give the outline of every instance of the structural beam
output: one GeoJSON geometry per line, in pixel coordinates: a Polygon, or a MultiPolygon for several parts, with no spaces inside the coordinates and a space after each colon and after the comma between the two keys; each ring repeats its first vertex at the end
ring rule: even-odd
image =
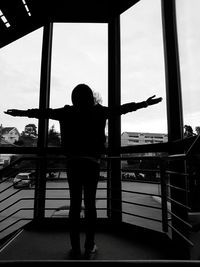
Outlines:
{"type": "Polygon", "coordinates": [[[176,19],[175,0],[167,0],[169,1],[162,0],[162,11],[163,33],[164,47],[165,65],[166,87],[167,109],[168,133],[168,140],[172,141],[184,138],[183,137],[183,123],[182,100],[181,85],[179,60],[178,43],[177,32],[176,19]]]}
{"type": "MultiPolygon", "coordinates": [[[[161,0],[162,8],[163,35],[164,43],[165,66],[166,82],[167,111],[168,131],[168,137],[169,141],[182,140],[183,138],[183,123],[182,102],[181,89],[180,68],[179,64],[178,41],[177,33],[176,12],[175,0],[167,0],[169,1],[161,0]]],[[[177,247],[177,255],[179,250],[181,256],[187,259],[189,258],[189,246],[183,237],[188,238],[189,230],[187,226],[183,221],[188,221],[188,215],[187,210],[183,205],[187,206],[187,185],[186,177],[179,175],[185,172],[185,164],[183,160],[172,162],[170,162],[169,167],[173,172],[170,176],[170,183],[172,186],[169,193],[172,200],[171,205],[172,218],[171,222],[172,226],[172,238],[177,247]],[[175,188],[180,188],[183,190],[178,190],[175,188]],[[183,206],[179,205],[181,202],[183,206]]],[[[173,153],[183,153],[185,149],[180,147],[178,151],[173,151],[173,153]]]]}
{"type": "MultiPolygon", "coordinates": [[[[46,181],[46,167],[45,152],[45,148],[48,144],[48,119],[41,117],[39,118],[38,133],[38,142],[39,156],[42,156],[42,159],[38,163],[38,172],[36,184],[35,197],[34,218],[39,219],[43,218],[45,213],[45,203],[46,181]]],[[[48,22],[44,27],[43,32],[43,42],[42,51],[41,68],[40,87],[40,91],[39,108],[42,113],[45,109],[49,107],[50,89],[51,60],[52,40],[53,24],[48,22]]]]}
{"type": "MultiPolygon", "coordinates": [[[[121,80],[120,75],[121,75],[120,62],[120,17],[118,16],[110,20],[108,24],[108,73],[108,104],[110,108],[115,107],[121,105],[121,91],[120,84],[121,80]]],[[[110,178],[110,204],[111,210],[110,217],[115,221],[121,221],[122,217],[121,212],[122,207],[121,200],[121,166],[120,160],[115,159],[110,161],[110,171],[111,169],[110,178]]],[[[109,119],[108,126],[108,132],[109,156],[120,157],[121,135],[121,120],[120,116],[115,116],[109,119]]]]}

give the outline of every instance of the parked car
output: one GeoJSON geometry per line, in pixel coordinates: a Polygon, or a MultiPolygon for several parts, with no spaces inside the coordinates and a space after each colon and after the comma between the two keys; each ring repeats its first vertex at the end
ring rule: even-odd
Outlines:
{"type": "Polygon", "coordinates": [[[32,172],[24,172],[22,173],[18,173],[14,179],[13,180],[13,187],[16,188],[30,188],[34,185],[35,181],[35,174],[32,172]]]}

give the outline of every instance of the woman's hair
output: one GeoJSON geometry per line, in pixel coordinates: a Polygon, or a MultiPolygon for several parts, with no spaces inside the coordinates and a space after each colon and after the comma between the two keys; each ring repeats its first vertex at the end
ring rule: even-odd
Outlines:
{"type": "Polygon", "coordinates": [[[93,106],[94,104],[94,99],[93,92],[89,86],[85,84],[78,84],[73,90],[72,92],[71,99],[74,106],[93,106]]]}

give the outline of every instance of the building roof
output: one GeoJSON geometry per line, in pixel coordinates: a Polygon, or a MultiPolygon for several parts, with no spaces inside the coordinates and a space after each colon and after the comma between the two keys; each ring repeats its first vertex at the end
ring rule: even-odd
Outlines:
{"type": "Polygon", "coordinates": [[[112,18],[119,15],[139,1],[140,0],[120,0],[116,1],[112,0],[55,0],[48,1],[29,0],[1,0],[0,5],[0,30],[1,34],[0,43],[0,48],[41,27],[50,22],[76,22],[107,23],[112,18]]]}
{"type": "Polygon", "coordinates": [[[5,127],[1,129],[1,134],[3,135],[8,134],[11,130],[16,129],[17,133],[19,131],[14,127],[5,127]]]}

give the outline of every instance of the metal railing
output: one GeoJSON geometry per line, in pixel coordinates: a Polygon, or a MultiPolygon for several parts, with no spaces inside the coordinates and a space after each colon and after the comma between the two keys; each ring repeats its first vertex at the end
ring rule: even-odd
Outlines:
{"type": "Polygon", "coordinates": [[[13,182],[13,178],[17,173],[22,171],[21,167],[15,168],[11,171],[11,168],[18,165],[23,162],[29,160],[36,160],[35,156],[33,157],[27,156],[29,157],[20,157],[9,165],[0,171],[1,176],[0,187],[0,239],[4,238],[5,236],[22,227],[28,222],[29,222],[33,219],[34,199],[34,190],[29,189],[29,193],[33,196],[26,196],[22,193],[24,189],[13,189],[14,184],[13,182]],[[10,174],[6,177],[7,172],[10,174]]]}
{"type": "MultiPolygon", "coordinates": [[[[122,177],[122,191],[121,189],[122,197],[121,201],[122,203],[122,221],[138,225],[158,231],[163,232],[167,232],[167,208],[166,183],[163,174],[164,173],[163,166],[164,166],[162,157],[158,156],[130,156],[128,157],[121,157],[120,160],[123,161],[130,161],[128,160],[140,161],[140,165],[145,165],[146,160],[151,165],[155,165],[155,161],[157,166],[153,169],[148,166],[148,168],[144,168],[145,166],[138,168],[138,166],[129,168],[128,170],[121,169],[122,173],[126,172],[134,174],[133,178],[128,180],[129,182],[127,185],[127,179],[123,179],[123,174],[122,177]],[[145,178],[150,176],[152,178],[145,178]]],[[[112,161],[118,160],[118,157],[111,157],[107,160],[112,161]]],[[[117,189],[108,188],[110,191],[117,190],[117,189]]]]}
{"type": "MultiPolygon", "coordinates": [[[[28,221],[31,221],[34,217],[34,188],[26,190],[28,195],[29,196],[23,196],[22,192],[26,192],[23,189],[13,190],[12,178],[8,177],[6,178],[2,178],[1,184],[0,215],[2,215],[0,221],[2,226],[0,230],[0,235],[2,236],[6,233],[17,227],[17,225],[22,225],[28,221]],[[31,211],[28,216],[22,216],[25,211],[31,211]],[[21,217],[15,218],[19,213],[21,217]],[[30,197],[30,192],[32,192],[30,197]]],[[[135,219],[129,219],[129,217],[139,218],[143,220],[153,221],[161,225],[165,225],[166,212],[163,208],[164,206],[163,201],[157,202],[152,199],[154,196],[161,198],[163,197],[161,193],[163,191],[159,177],[154,185],[161,186],[160,192],[154,193],[131,190],[126,188],[127,185],[134,185],[140,181],[136,180],[125,181],[122,174],[122,207],[122,211],[123,221],[135,224],[135,219]],[[148,200],[150,199],[152,203],[144,202],[142,203],[130,200],[129,195],[138,196],[148,196],[148,200]],[[136,206],[147,210],[142,213],[144,214],[134,212],[134,207],[136,206]],[[160,212],[158,218],[151,216],[150,210],[156,210],[160,212]],[[155,205],[150,204],[155,202],[155,205]]],[[[63,180],[67,184],[61,187],[55,181],[48,182],[46,187],[45,208],[45,217],[54,217],[56,209],[58,211],[63,209],[65,205],[66,211],[69,207],[69,202],[70,200],[68,192],[69,190],[67,180],[63,180]],[[51,186],[56,183],[56,188],[51,186]]],[[[97,209],[98,217],[109,217],[110,207],[111,209],[109,202],[110,192],[117,189],[110,188],[109,179],[109,169],[103,169],[107,171],[107,175],[102,181],[100,178],[100,185],[97,191],[97,209]]],[[[34,160],[36,163],[39,158],[35,155],[22,158],[21,157],[11,164],[12,167],[18,165],[22,162],[28,160],[34,160]]],[[[142,173],[161,173],[161,168],[154,170],[133,168],[131,173],[136,173],[139,171],[142,173]]],[[[154,161],[155,157],[133,157],[134,161],[140,159],[154,161]]],[[[106,162],[116,160],[115,158],[110,157],[102,158],[102,160],[106,162]]],[[[119,158],[121,161],[130,160],[130,157],[126,158],[119,158]]],[[[11,170],[8,166],[1,173],[5,174],[7,170],[11,170]]],[[[122,168],[120,173],[124,174],[124,169],[122,168]]],[[[21,171],[21,167],[17,169],[21,171]]],[[[162,226],[161,232],[164,228],[162,226]]],[[[157,229],[156,225],[155,229],[157,229]]]]}
{"type": "MultiPolygon", "coordinates": [[[[185,162],[189,155],[185,155],[168,156],[160,154],[159,156],[138,156],[138,149],[135,150],[136,154],[132,153],[128,147],[128,154],[126,150],[120,157],[105,157],[101,159],[107,163],[104,170],[107,174],[104,180],[100,180],[100,185],[97,191],[97,208],[98,216],[109,218],[111,210],[122,214],[122,221],[159,231],[166,233],[171,237],[174,231],[184,240],[191,245],[193,244],[187,234],[192,228],[187,216],[191,208],[189,204],[190,192],[188,189],[188,181],[182,188],[171,181],[176,178],[189,180],[189,173],[182,171],[177,171],[169,168],[169,162],[174,162],[178,160],[185,162]],[[117,160],[121,162],[121,188],[113,188],[110,183],[111,175],[111,163],[117,160]],[[120,197],[121,209],[117,210],[113,210],[111,203],[119,201],[119,199],[113,199],[113,192],[120,189],[121,199],[120,197]],[[129,164],[129,168],[124,168],[124,162],[132,161],[144,162],[146,161],[151,164],[146,167],[142,163],[138,166],[129,164]],[[172,191],[183,192],[187,202],[181,202],[171,193],[172,191]],[[182,211],[179,215],[180,210],[184,210],[184,216],[182,216],[182,211]],[[151,176],[155,178],[152,180],[146,178],[151,176]],[[182,232],[180,225],[184,225],[182,232]],[[130,177],[127,180],[127,172],[130,177]],[[140,186],[139,190],[136,186],[140,186]],[[128,156],[124,155],[131,154],[128,156]]],[[[18,170],[21,170],[19,164],[27,160],[32,160],[36,162],[42,157],[34,156],[21,157],[2,170],[0,170],[0,175],[3,175],[0,184],[1,188],[0,191],[1,195],[0,204],[0,220],[2,227],[0,230],[0,236],[9,230],[13,231],[14,227],[19,228],[28,221],[34,219],[34,215],[35,189],[26,190],[33,195],[23,196],[20,194],[25,191],[21,189],[13,191],[13,186],[10,177],[5,178],[5,173],[18,164],[18,170]],[[25,212],[29,212],[29,216],[24,216],[25,212]],[[9,221],[8,225],[5,221],[9,221]]],[[[58,182],[62,179],[58,179],[55,181],[48,182],[46,187],[45,206],[45,217],[56,217],[56,213],[64,211],[62,215],[66,216],[69,208],[69,190],[66,178],[66,185],[58,186],[58,182]],[[52,186],[56,184],[56,187],[52,186]]],[[[45,160],[52,160],[54,157],[45,157],[45,160]]],[[[59,160],[65,158],[59,157],[59,160]]],[[[163,145],[167,148],[166,144],[163,145]]]]}
{"type": "Polygon", "coordinates": [[[167,186],[169,194],[167,196],[167,201],[171,202],[172,209],[167,211],[170,215],[171,219],[168,223],[168,227],[184,241],[186,241],[189,245],[194,246],[194,243],[190,239],[189,234],[191,230],[192,232],[193,227],[189,220],[188,213],[192,210],[189,203],[190,193],[190,189],[188,185],[191,178],[191,174],[187,170],[189,167],[187,163],[188,158],[186,154],[178,154],[170,156],[165,159],[165,164],[169,166],[165,170],[165,179],[167,182],[166,186],[167,186]],[[176,170],[179,165],[181,161],[181,170],[176,170]],[[176,186],[176,180],[179,179],[178,184],[176,186]],[[172,169],[170,169],[170,165],[172,165],[172,169]],[[181,184],[180,182],[181,179],[181,184]]]}

